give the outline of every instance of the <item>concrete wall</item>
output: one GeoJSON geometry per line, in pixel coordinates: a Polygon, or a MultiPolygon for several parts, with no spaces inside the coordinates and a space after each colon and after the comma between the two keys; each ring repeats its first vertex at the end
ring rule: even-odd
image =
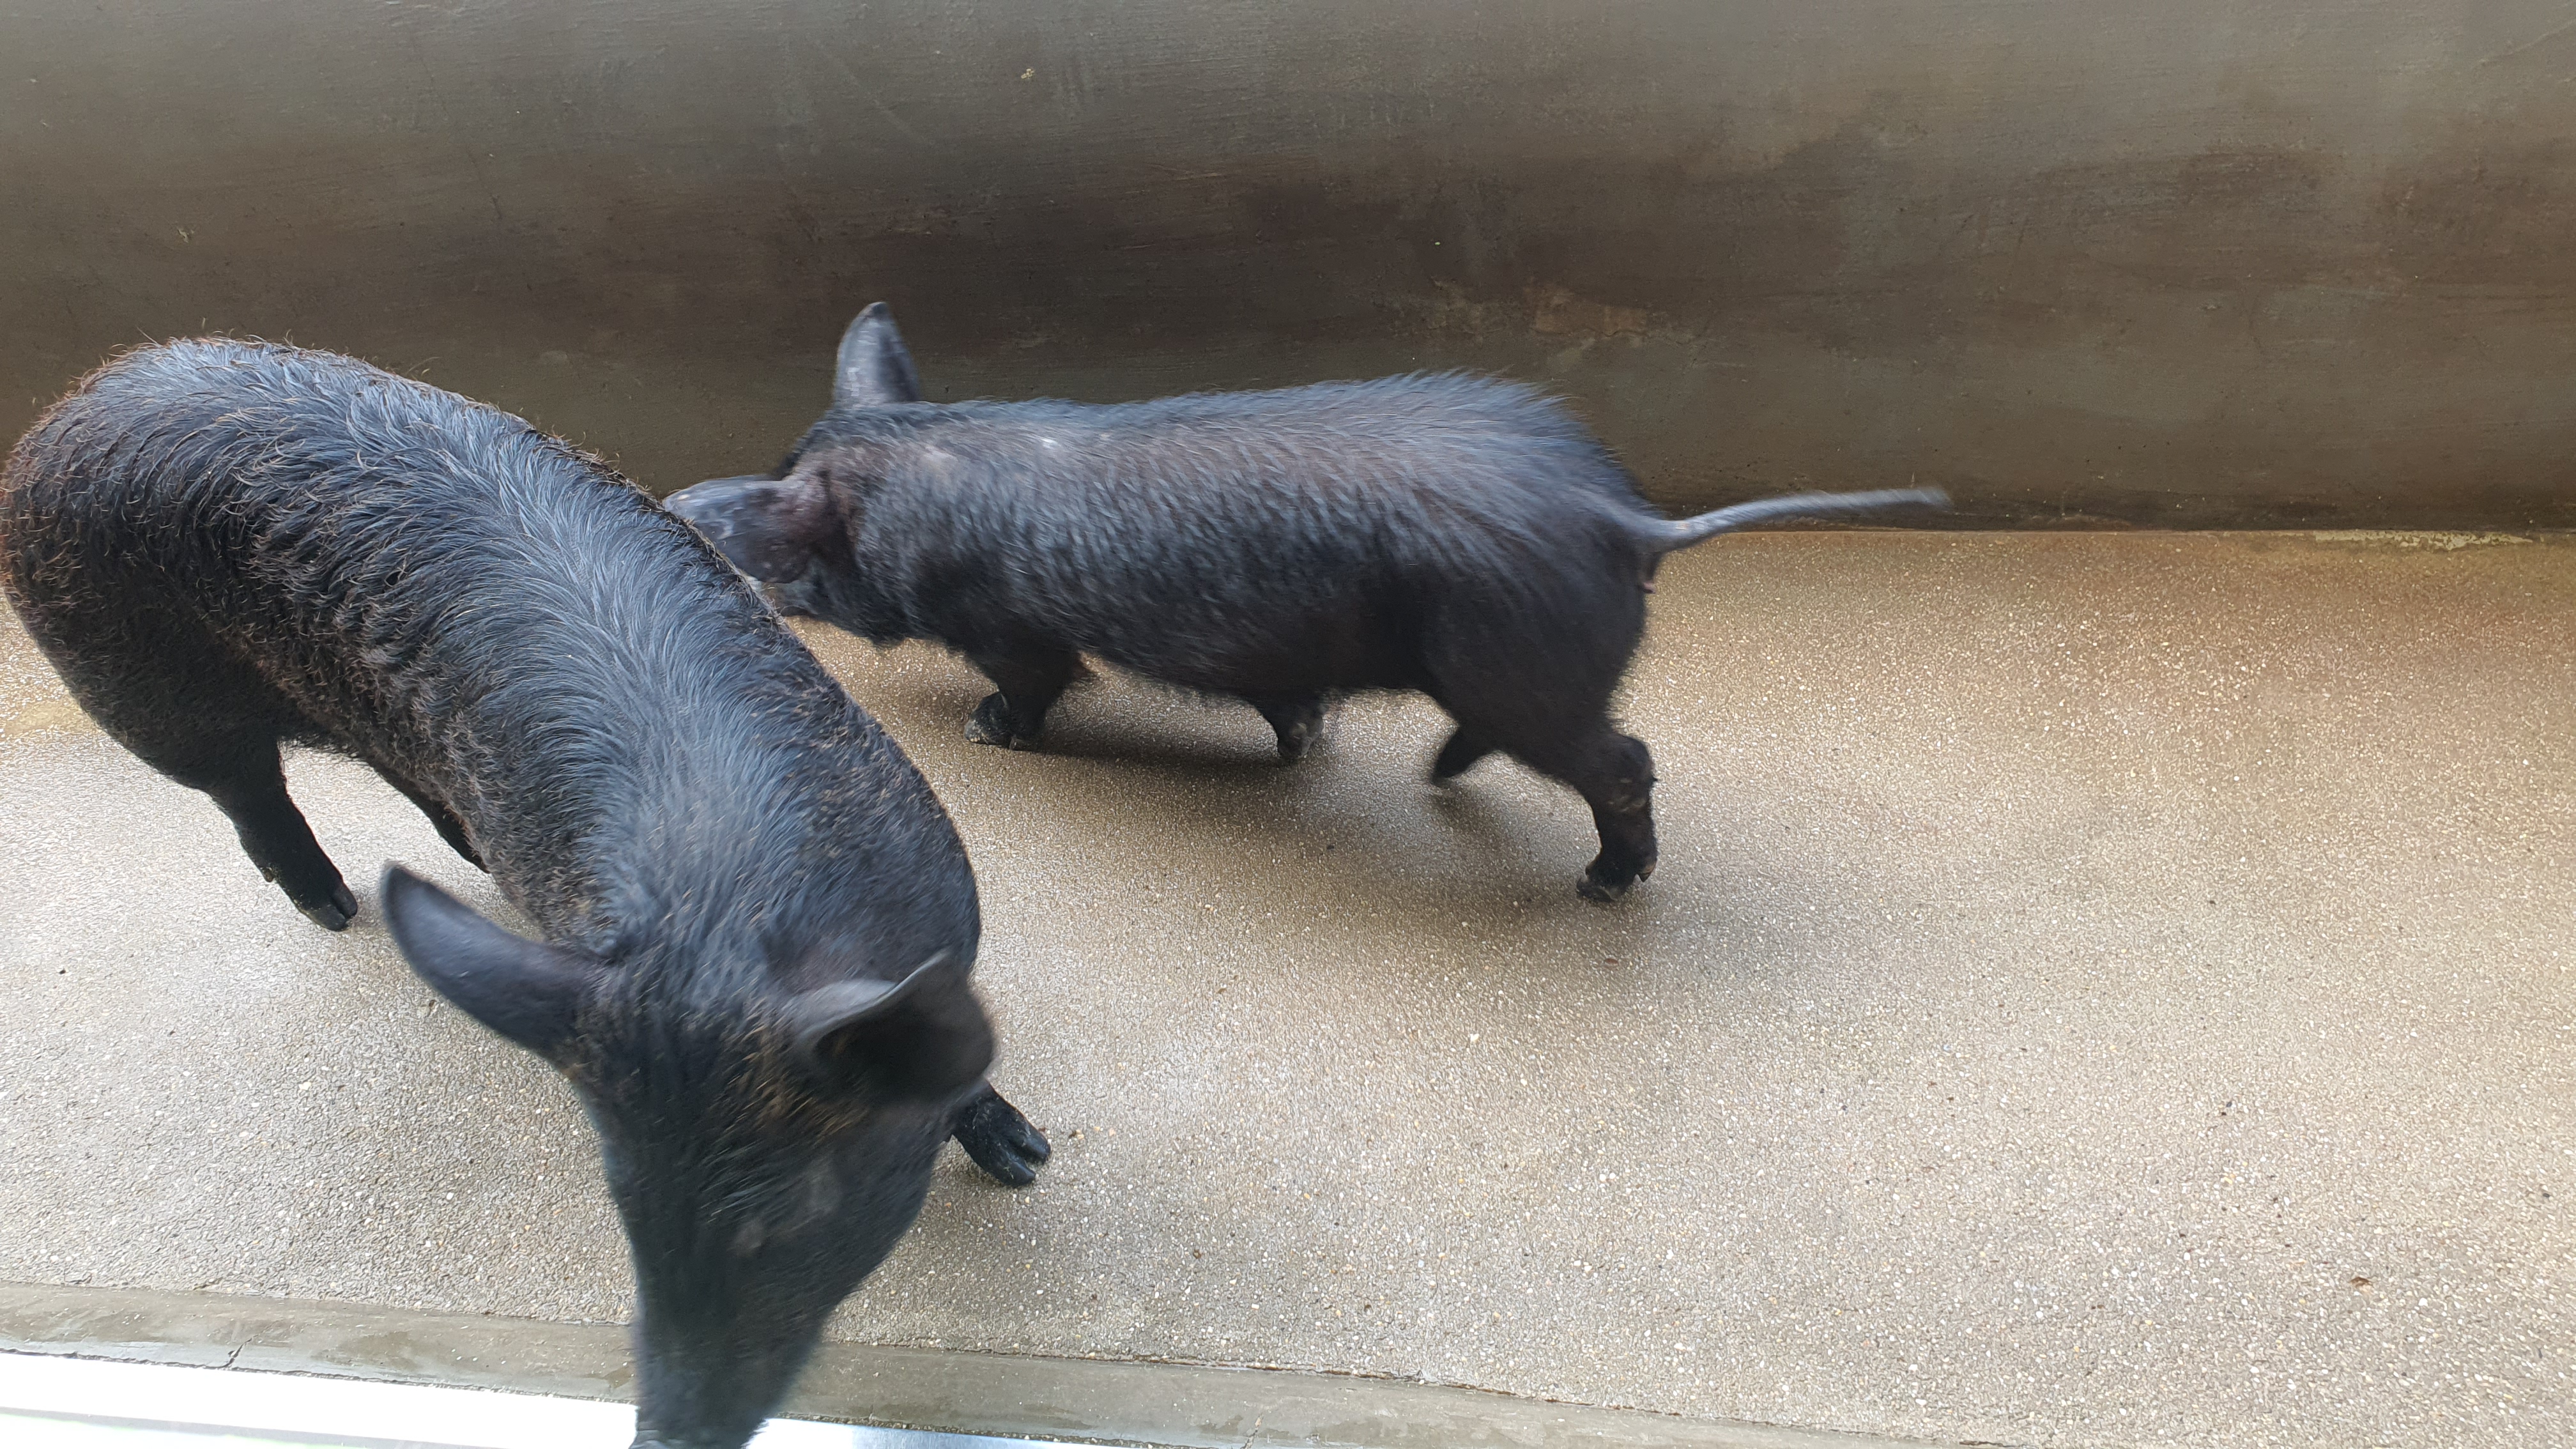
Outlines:
{"type": "Polygon", "coordinates": [[[115,346],[206,327],[342,348],[513,408],[608,453],[656,489],[767,462],[820,405],[829,344],[857,304],[890,299],[938,396],[1055,392],[1099,398],[1453,365],[1508,370],[1574,396],[1664,501],[1680,507],[1791,484],[1942,480],[1987,521],[2576,525],[2576,21],[2563,3],[2022,0],[874,0],[446,0],[442,3],[4,0],[0,36],[0,433],[115,346]]]}

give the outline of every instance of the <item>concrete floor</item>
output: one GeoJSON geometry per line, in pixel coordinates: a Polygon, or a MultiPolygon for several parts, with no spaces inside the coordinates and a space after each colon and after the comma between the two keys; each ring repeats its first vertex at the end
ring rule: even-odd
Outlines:
{"type": "MultiPolygon", "coordinates": [[[[1046,754],[1001,754],[960,737],[980,684],[946,657],[808,634],[932,779],[975,853],[989,924],[979,979],[1005,1031],[997,1081],[1057,1143],[1039,1189],[991,1188],[953,1151],[919,1228],[837,1321],[845,1339],[1014,1353],[1312,1367],[1663,1411],[1920,1438],[2050,1445],[2552,1445],[2576,1442],[2576,977],[2576,542],[2377,536],[1787,534],[1726,540],[1669,566],[1627,713],[1660,762],[1663,867],[1617,909],[1575,899],[1589,823],[1573,798],[1501,761],[1436,794],[1420,778],[1442,726],[1423,701],[1358,702],[1305,766],[1277,770],[1259,718],[1105,680],[1066,702],[1046,754]]],[[[613,1319],[626,1311],[623,1253],[569,1092],[416,984],[369,912],[342,937],[315,931],[253,873],[210,804],[154,777],[93,732],[14,630],[0,654],[0,1279],[276,1294],[548,1318],[613,1319]]],[[[409,807],[357,767],[297,760],[294,789],[354,885],[395,857],[496,904],[409,807]]]]}

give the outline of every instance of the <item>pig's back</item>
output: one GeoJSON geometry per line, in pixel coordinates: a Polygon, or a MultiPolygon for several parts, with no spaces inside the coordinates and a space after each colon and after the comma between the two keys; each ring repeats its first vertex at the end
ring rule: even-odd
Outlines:
{"type": "Polygon", "coordinates": [[[945,595],[971,632],[1022,624],[1153,676],[1208,689],[1282,688],[1291,683],[1414,684],[1409,638],[1430,610],[1473,608],[1504,627],[1636,575],[1633,518],[1646,515],[1628,473],[1563,407],[1518,384],[1452,373],[1251,393],[1204,394],[1125,405],[971,404],[922,411],[918,430],[888,438],[889,482],[867,505],[867,546],[927,593],[942,579],[977,574],[972,588],[945,595]],[[1313,678],[1289,679],[1299,660],[1316,661],[1313,678]]]}
{"type": "Polygon", "coordinates": [[[125,610],[186,615],[255,667],[312,725],[306,741],[347,751],[429,788],[465,820],[495,877],[558,938],[597,936],[669,892],[655,871],[686,872],[714,855],[748,861],[851,829],[888,826],[954,854],[963,897],[945,907],[972,928],[972,885],[944,816],[908,763],[748,589],[693,533],[599,463],[505,413],[333,354],[230,341],[190,341],[134,351],[96,373],[23,438],[0,485],[0,546],[21,599],[113,598],[125,610]],[[816,799],[871,820],[817,820],[816,799]]]}

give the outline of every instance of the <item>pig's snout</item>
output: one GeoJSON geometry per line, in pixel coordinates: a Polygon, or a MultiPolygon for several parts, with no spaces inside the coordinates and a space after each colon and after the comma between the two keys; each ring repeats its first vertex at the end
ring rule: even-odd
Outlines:
{"type": "Polygon", "coordinates": [[[648,1351],[639,1356],[639,1406],[634,1449],[742,1449],[784,1396],[806,1356],[802,1351],[775,1351],[755,1357],[720,1351],[648,1351]]]}
{"type": "Polygon", "coordinates": [[[833,513],[820,486],[808,480],[783,480],[758,475],[709,480],[670,495],[662,506],[692,526],[738,569],[755,579],[770,584],[803,576],[830,535],[833,513]]]}
{"type": "MultiPolygon", "coordinates": [[[[741,1449],[785,1398],[805,1364],[833,1307],[854,1282],[794,1301],[774,1289],[742,1284],[706,1297],[706,1286],[673,1285],[639,1258],[638,1322],[634,1331],[637,1402],[635,1449],[741,1449]],[[741,1307],[724,1307],[714,1299],[731,1299],[741,1307]]],[[[893,1225],[898,1235],[908,1218],[893,1225]]]]}
{"type": "Polygon", "coordinates": [[[733,524],[735,514],[746,504],[756,486],[774,483],[766,478],[750,476],[709,480],[671,494],[663,500],[663,507],[689,524],[738,567],[756,575],[749,559],[739,555],[749,541],[733,524]]]}

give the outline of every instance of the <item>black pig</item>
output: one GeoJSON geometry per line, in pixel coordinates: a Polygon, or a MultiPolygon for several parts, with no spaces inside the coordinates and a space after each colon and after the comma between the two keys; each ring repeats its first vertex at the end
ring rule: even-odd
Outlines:
{"type": "Polygon", "coordinates": [[[385,871],[382,906],[405,958],[444,997],[568,1077],[600,1134],[608,1184],[630,1239],[637,1282],[638,1445],[740,1446],[782,1397],[832,1309],[887,1253],[921,1208],[940,1142],[953,1132],[995,1176],[1025,1182],[1045,1141],[982,1081],[994,1038],[967,980],[980,933],[976,888],[959,838],[920,775],[753,592],[701,539],[599,463],[509,415],[331,354],[208,339],[139,349],[101,369],[37,421],[0,471],[0,577],[25,624],[93,719],[151,767],[209,796],[230,817],[251,860],[318,924],[341,930],[358,906],[284,788],[281,740],[346,752],[374,766],[541,928],[543,943],[516,936],[398,866],[385,871]]]}
{"type": "Polygon", "coordinates": [[[1456,721],[1431,770],[1444,783],[1497,749],[1578,790],[1591,806],[1602,845],[1578,885],[1585,897],[1612,901],[1655,868],[1647,746],[1612,727],[1607,707],[1643,632],[1644,597],[1663,555],[1763,518],[1947,502],[1938,491],[1915,489],[1771,498],[1672,522],[1652,514],[1617,460],[1558,404],[1514,383],[1452,373],[1101,406],[1054,401],[923,404],[913,364],[884,306],[871,305],[840,343],[833,405],[771,475],[707,481],[665,500],[788,607],[884,643],[927,637],[965,655],[997,685],[966,726],[971,740],[1026,748],[1087,653],[1159,682],[1247,701],[1273,725],[1283,762],[1305,753],[1334,694],[1365,689],[1422,690],[1456,721]]]}

